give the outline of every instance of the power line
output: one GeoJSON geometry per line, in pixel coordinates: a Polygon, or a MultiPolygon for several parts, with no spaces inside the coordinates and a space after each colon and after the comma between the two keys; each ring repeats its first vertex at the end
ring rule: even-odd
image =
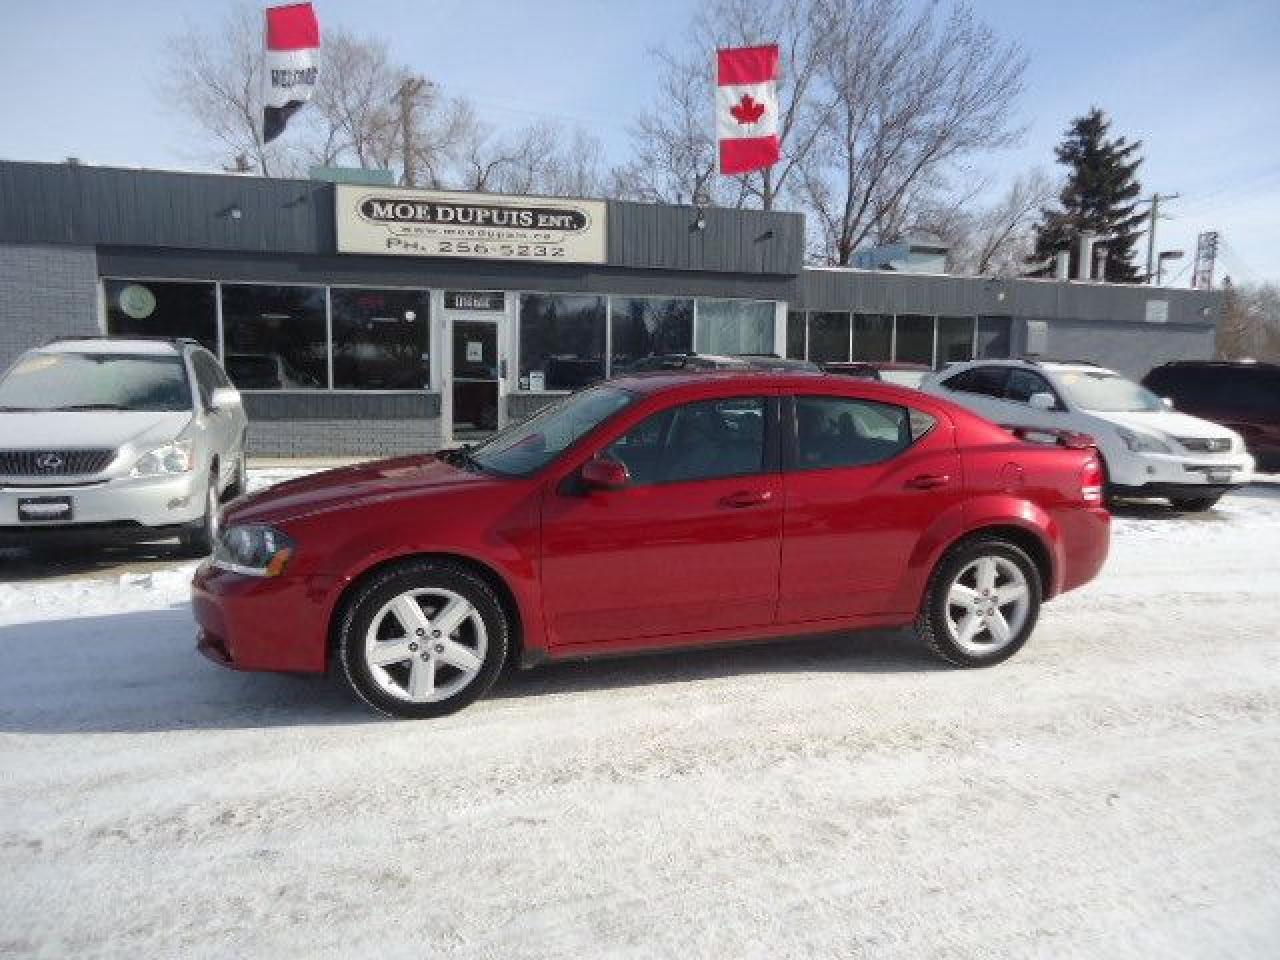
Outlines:
{"type": "Polygon", "coordinates": [[[1149,285],[1156,278],[1155,269],[1155,248],[1156,226],[1159,216],[1159,205],[1162,200],[1168,201],[1180,198],[1180,194],[1176,193],[1163,195],[1156,191],[1151,197],[1138,201],[1138,203],[1150,203],[1148,241],[1146,269],[1146,281],[1149,285]]]}

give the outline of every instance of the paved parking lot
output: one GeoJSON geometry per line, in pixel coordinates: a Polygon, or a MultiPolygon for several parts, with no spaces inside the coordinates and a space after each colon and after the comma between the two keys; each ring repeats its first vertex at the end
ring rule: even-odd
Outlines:
{"type": "Polygon", "coordinates": [[[758,647],[545,668],[505,679],[491,698],[441,722],[395,723],[372,719],[336,681],[228,673],[195,657],[185,595],[191,564],[157,559],[74,563],[59,575],[0,583],[0,871],[19,881],[0,884],[0,956],[370,956],[387,957],[1172,956],[1275,957],[1280,949],[1280,642],[1280,483],[1263,483],[1229,497],[1211,514],[1180,516],[1154,504],[1125,507],[1116,518],[1113,556],[1099,581],[1048,606],[1032,644],[1010,663],[984,672],[943,669],[899,634],[809,639],[758,647]]]}

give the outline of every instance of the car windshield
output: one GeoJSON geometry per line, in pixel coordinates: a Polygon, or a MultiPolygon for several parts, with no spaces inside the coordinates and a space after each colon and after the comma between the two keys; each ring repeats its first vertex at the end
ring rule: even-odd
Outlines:
{"type": "Polygon", "coordinates": [[[107,353],[37,352],[22,358],[0,382],[0,412],[34,411],[39,412],[101,410],[139,411],[182,411],[191,409],[191,396],[183,363],[177,355],[136,355],[107,353]]]}
{"type": "Polygon", "coordinates": [[[530,419],[509,427],[469,453],[467,458],[483,469],[505,475],[522,476],[529,475],[544,466],[584,435],[633,402],[635,395],[623,390],[606,386],[598,386],[572,395],[561,402],[540,412],[530,419]]]}
{"type": "Polygon", "coordinates": [[[1152,392],[1132,381],[1108,372],[1072,371],[1058,375],[1058,383],[1072,405],[1084,410],[1102,412],[1157,412],[1164,409],[1163,401],[1152,392]]]}

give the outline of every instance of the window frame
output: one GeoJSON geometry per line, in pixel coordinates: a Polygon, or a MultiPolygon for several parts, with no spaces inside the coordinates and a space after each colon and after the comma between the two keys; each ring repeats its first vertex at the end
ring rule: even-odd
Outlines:
{"type": "Polygon", "coordinates": [[[630,483],[625,490],[659,488],[687,484],[707,483],[743,478],[776,476],[782,471],[781,442],[781,407],[779,394],[773,393],[735,393],[722,396],[702,397],[687,399],[665,405],[646,414],[619,432],[608,437],[592,451],[592,457],[607,457],[610,448],[632,431],[639,429],[654,418],[672,413],[680,408],[697,404],[760,400],[764,410],[764,429],[762,467],[757,471],[690,479],[665,480],[642,484],[630,483]]]}
{"type": "Polygon", "coordinates": [[[915,448],[920,442],[933,433],[942,419],[938,413],[904,404],[897,404],[849,394],[804,392],[784,395],[781,399],[782,469],[783,473],[814,473],[827,471],[852,470],[882,467],[895,461],[915,448]],[[868,463],[827,465],[805,465],[800,462],[799,449],[797,403],[801,399],[830,400],[869,404],[896,408],[905,412],[912,437],[910,442],[887,458],[868,463]],[[933,422],[927,430],[916,437],[910,421],[913,409],[928,416],[933,422]]]}
{"type": "Polygon", "coordinates": [[[996,400],[1004,401],[1009,377],[1009,372],[1012,368],[1008,365],[978,361],[974,365],[955,372],[946,378],[940,381],[940,385],[949,391],[996,400]],[[1001,380],[998,394],[982,393],[957,387],[952,385],[953,381],[972,373],[976,374],[979,370],[992,369],[1001,371],[1001,380]]]}

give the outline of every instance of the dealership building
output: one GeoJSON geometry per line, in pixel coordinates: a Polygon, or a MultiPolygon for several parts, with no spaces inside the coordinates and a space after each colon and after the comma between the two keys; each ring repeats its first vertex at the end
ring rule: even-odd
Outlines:
{"type": "Polygon", "coordinates": [[[417,451],[479,436],[654,353],[778,354],[824,362],[862,359],[941,364],[976,357],[1038,355],[1090,360],[1138,377],[1161,361],[1211,357],[1222,296],[1213,292],[1061,280],[972,278],[878,269],[804,267],[805,222],[798,213],[421,191],[386,186],[0,161],[0,369],[22,351],[57,336],[112,334],[194,337],[218,354],[245,398],[253,454],[273,456],[343,456],[417,451]]]}

